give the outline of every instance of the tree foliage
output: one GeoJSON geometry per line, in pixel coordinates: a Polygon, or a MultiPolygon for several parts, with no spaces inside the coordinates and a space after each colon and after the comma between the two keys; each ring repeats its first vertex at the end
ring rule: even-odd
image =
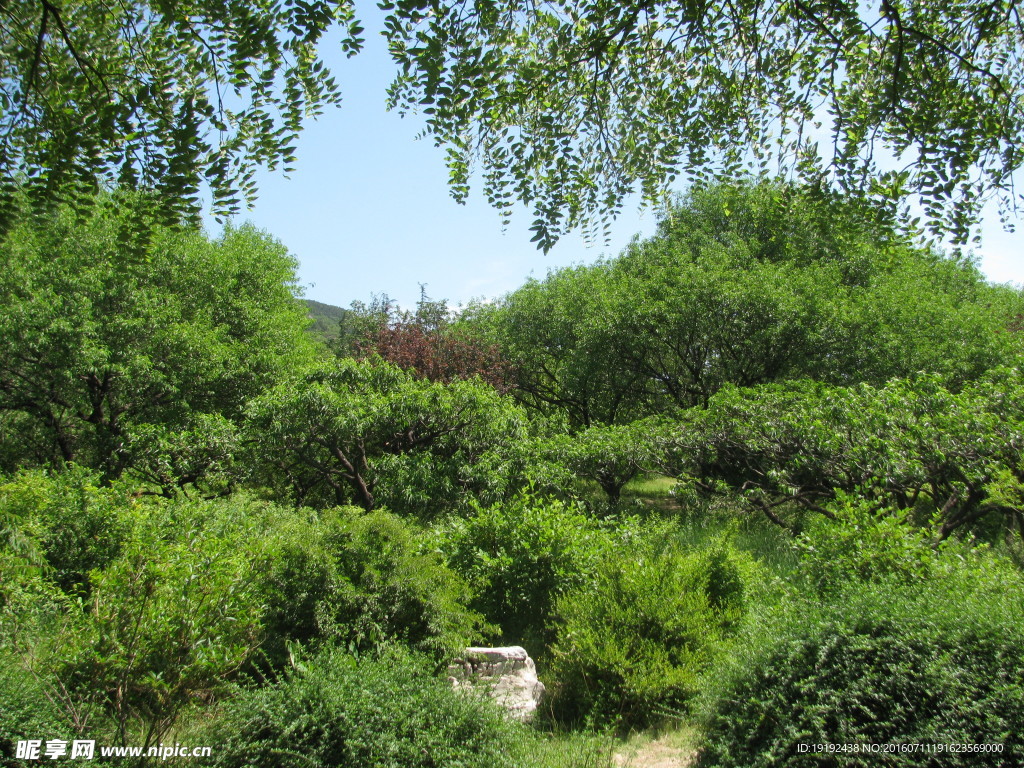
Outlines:
{"type": "Polygon", "coordinates": [[[155,461],[154,476],[167,478],[174,451],[166,431],[198,430],[193,444],[180,469],[187,475],[213,460],[216,446],[203,458],[197,445],[219,442],[198,432],[223,431],[220,419],[237,420],[247,399],[316,353],[303,331],[306,322],[295,298],[295,261],[281,245],[251,226],[228,230],[215,241],[197,232],[152,228],[147,242],[136,239],[138,218],[153,225],[138,197],[121,195],[103,197],[83,223],[66,210],[44,222],[26,218],[0,244],[5,269],[0,277],[0,296],[5,310],[0,316],[0,419],[6,425],[0,442],[9,467],[74,462],[102,469],[108,478],[116,477],[135,461],[155,461]]]}
{"type": "Polygon", "coordinates": [[[613,314],[609,306],[610,293],[603,264],[592,267],[572,267],[551,273],[544,282],[531,279],[497,305],[478,305],[467,313],[468,324],[476,326],[496,342],[512,369],[513,395],[527,406],[547,415],[564,414],[573,425],[584,426],[626,420],[635,417],[633,394],[641,376],[618,363],[614,342],[613,314]]]}
{"type": "Polygon", "coordinates": [[[198,212],[200,187],[209,184],[216,213],[234,212],[240,200],[253,201],[255,169],[293,163],[295,142],[303,120],[340,101],[339,89],[319,58],[316,45],[334,24],[342,28],[342,49],[351,55],[361,49],[361,31],[349,3],[314,0],[308,2],[195,0],[108,2],[101,0],[31,0],[0,5],[0,230],[9,225],[16,185],[25,183],[37,210],[62,199],[87,206],[98,187],[113,183],[150,188],[158,193],[163,213],[173,218],[198,212]]]}
{"type": "MultiPolygon", "coordinates": [[[[593,234],[633,191],[658,203],[677,176],[701,182],[750,167],[800,178],[823,190],[833,184],[891,204],[913,192],[922,198],[931,227],[965,240],[985,200],[994,197],[1014,211],[1013,179],[1022,162],[1022,23],[1014,0],[851,3],[763,0],[696,5],[676,0],[555,0],[540,5],[515,1],[399,0],[382,3],[391,52],[400,69],[389,93],[392,107],[426,114],[427,131],[447,152],[453,195],[464,201],[474,172],[480,172],[486,197],[507,217],[516,200],[533,208],[535,240],[547,250],[563,231],[582,225],[593,234]]],[[[255,197],[255,169],[291,164],[302,121],[341,100],[337,86],[318,55],[317,46],[331,27],[341,28],[341,50],[350,56],[362,49],[362,31],[350,2],[139,0],[114,5],[98,0],[30,0],[0,8],[0,229],[9,222],[15,185],[26,182],[37,208],[61,199],[86,204],[100,185],[115,183],[157,189],[166,214],[196,213],[201,185],[210,185],[216,212],[227,213],[255,197]]]]}
{"type": "Polygon", "coordinates": [[[731,387],[715,395],[707,409],[688,412],[677,431],[677,465],[673,469],[707,492],[738,491],[747,502],[780,524],[787,524],[779,512],[798,505],[834,517],[831,503],[847,494],[859,497],[876,510],[897,509],[935,523],[935,536],[943,540],[959,529],[970,528],[989,515],[1003,518],[1012,530],[1022,530],[1020,492],[1024,478],[1018,447],[1024,439],[1024,391],[1019,367],[998,368],[958,392],[946,387],[940,377],[923,375],[910,380],[894,380],[883,386],[834,387],[807,381],[742,390],[731,387]]]}
{"type": "MultiPolygon", "coordinates": [[[[799,177],[822,189],[833,183],[891,203],[913,192],[922,198],[932,227],[964,239],[984,202],[992,197],[1014,210],[1013,177],[1021,165],[1022,99],[1021,22],[1015,0],[869,4],[766,0],[696,5],[675,0],[557,0],[539,5],[516,1],[400,0],[385,3],[385,31],[399,72],[390,90],[390,104],[404,111],[424,110],[428,133],[447,149],[453,196],[463,201],[478,168],[488,200],[507,217],[516,200],[533,207],[535,240],[547,250],[562,232],[582,224],[592,233],[636,190],[649,202],[659,201],[677,176],[699,181],[753,167],[799,177]]],[[[113,183],[155,188],[170,215],[196,212],[202,183],[212,188],[215,210],[224,213],[255,197],[255,168],[290,165],[303,119],[340,102],[339,89],[318,55],[317,46],[331,27],[341,27],[341,50],[350,56],[362,49],[362,31],[350,2],[140,1],[111,5],[99,0],[5,2],[0,15],[0,227],[8,223],[15,184],[26,182],[38,207],[62,199],[86,204],[99,185],[113,183]]]]}
{"type": "Polygon", "coordinates": [[[733,176],[744,167],[781,172],[823,188],[831,184],[892,203],[913,192],[921,196],[931,226],[964,240],[984,201],[993,196],[1015,209],[1013,178],[1022,163],[1024,66],[1020,45],[1022,23],[1015,0],[979,0],[872,3],[762,0],[698,4],[673,0],[554,0],[544,3],[449,0],[397,0],[387,3],[390,50],[403,69],[391,87],[391,103],[404,111],[423,110],[429,134],[447,150],[454,197],[465,200],[473,172],[479,172],[487,199],[507,216],[515,200],[533,207],[535,239],[546,250],[566,230],[615,215],[628,194],[639,191],[647,202],[657,202],[677,176],[702,182],[716,175],[733,176]]]}
{"type": "Polygon", "coordinates": [[[287,380],[252,401],[245,430],[252,449],[253,481],[272,487],[279,496],[313,506],[356,504],[368,510],[383,505],[395,511],[408,511],[427,516],[457,506],[476,494],[490,499],[523,481],[526,466],[514,447],[527,435],[528,422],[519,407],[479,382],[459,380],[448,385],[422,380],[383,362],[341,359],[336,364],[313,371],[300,380],[287,380]]]}
{"type": "Polygon", "coordinates": [[[968,380],[1002,361],[1018,344],[1011,327],[1022,305],[1019,291],[987,285],[973,265],[908,245],[888,218],[859,200],[841,197],[823,200],[782,183],[743,183],[695,191],[667,212],[653,238],[632,243],[618,258],[552,272],[544,281],[531,280],[497,304],[475,307],[466,318],[497,343],[514,368],[515,397],[543,413],[563,412],[575,428],[600,423],[626,423],[649,414],[702,405],[726,383],[744,386],[804,377],[840,384],[862,381],[879,383],[920,370],[940,371],[956,381],[968,380]]]}

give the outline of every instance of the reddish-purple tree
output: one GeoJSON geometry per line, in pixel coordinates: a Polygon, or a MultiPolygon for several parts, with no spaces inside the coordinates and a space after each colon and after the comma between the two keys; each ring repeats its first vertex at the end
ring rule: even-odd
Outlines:
{"type": "Polygon", "coordinates": [[[351,342],[351,352],[357,359],[377,355],[386,361],[426,379],[446,383],[454,380],[478,377],[503,394],[511,388],[511,366],[502,356],[497,345],[486,341],[455,325],[445,301],[432,301],[422,293],[415,312],[400,311],[386,297],[376,300],[355,332],[357,337],[351,342]]]}

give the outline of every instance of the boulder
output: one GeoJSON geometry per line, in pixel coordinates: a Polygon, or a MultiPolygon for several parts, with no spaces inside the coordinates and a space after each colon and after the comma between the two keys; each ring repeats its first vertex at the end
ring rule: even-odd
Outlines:
{"type": "Polygon", "coordinates": [[[535,664],[524,648],[517,646],[493,648],[475,647],[467,648],[462,658],[455,660],[449,667],[449,680],[456,689],[482,691],[507,710],[512,718],[527,721],[532,719],[546,688],[537,678],[535,664]]]}

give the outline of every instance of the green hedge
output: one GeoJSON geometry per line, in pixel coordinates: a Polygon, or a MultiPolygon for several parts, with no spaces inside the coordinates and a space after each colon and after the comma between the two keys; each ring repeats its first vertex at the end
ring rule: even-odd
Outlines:
{"type": "Polygon", "coordinates": [[[705,743],[699,763],[702,768],[753,768],[815,766],[1006,766],[1024,763],[1024,594],[1021,575],[987,553],[945,556],[929,578],[909,582],[900,576],[853,583],[829,600],[794,598],[781,617],[762,616],[747,633],[728,662],[708,675],[708,703],[704,718],[705,743]],[[887,753],[841,752],[824,756],[803,745],[997,744],[1002,752],[887,753]]]}
{"type": "Polygon", "coordinates": [[[508,722],[492,703],[454,691],[446,681],[433,675],[429,660],[396,650],[386,652],[378,659],[352,657],[339,651],[328,651],[295,668],[278,684],[246,692],[226,704],[222,717],[210,725],[209,742],[219,745],[209,765],[219,768],[425,768],[513,768],[522,764],[515,742],[522,740],[521,727],[508,722]]]}

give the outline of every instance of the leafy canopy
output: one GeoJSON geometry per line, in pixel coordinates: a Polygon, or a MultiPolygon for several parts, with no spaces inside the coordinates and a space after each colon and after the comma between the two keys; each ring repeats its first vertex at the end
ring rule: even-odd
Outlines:
{"type": "Polygon", "coordinates": [[[115,4],[99,0],[29,0],[0,6],[0,230],[9,224],[16,185],[26,179],[37,205],[68,199],[85,204],[100,184],[116,183],[154,188],[172,216],[198,211],[200,184],[209,184],[216,212],[233,213],[241,199],[253,201],[255,168],[291,164],[302,120],[341,100],[337,86],[317,55],[317,44],[329,27],[342,26],[342,49],[352,56],[361,46],[361,33],[350,3],[327,0],[137,0],[115,4]]]}
{"type": "MultiPolygon", "coordinates": [[[[389,92],[391,107],[424,112],[429,136],[447,149],[453,195],[464,201],[472,174],[479,171],[487,199],[507,217],[516,200],[533,208],[535,240],[547,250],[563,232],[583,224],[593,235],[633,191],[654,203],[677,177],[701,181],[748,166],[893,202],[912,192],[921,196],[932,228],[966,239],[983,203],[993,196],[1014,211],[1013,176],[1022,164],[1022,23],[1014,0],[883,0],[867,4],[813,0],[742,0],[728,4],[673,0],[552,0],[540,4],[513,0],[385,0],[385,34],[400,70],[389,92]]],[[[103,0],[29,0],[0,5],[0,230],[8,224],[16,185],[27,181],[37,205],[66,199],[86,203],[98,185],[116,183],[155,188],[169,215],[197,212],[201,185],[209,184],[216,212],[227,213],[255,197],[254,170],[290,164],[302,120],[340,102],[340,93],[316,48],[330,27],[340,27],[341,51],[353,56],[363,43],[351,0],[134,0],[111,5],[103,0]]]]}
{"type": "Polygon", "coordinates": [[[921,373],[912,378],[892,380],[880,388],[866,384],[843,387],[808,381],[768,384],[749,389],[725,388],[716,394],[705,409],[690,409],[680,423],[668,473],[685,476],[700,490],[715,495],[729,488],[776,523],[792,527],[781,514],[797,506],[835,518],[834,503],[849,496],[862,498],[873,510],[897,509],[922,521],[931,518],[937,540],[945,539],[958,531],[983,532],[983,518],[1002,519],[1006,531],[1024,531],[1020,501],[1024,478],[1018,447],[1024,433],[1024,389],[1020,364],[993,369],[958,392],[949,388],[939,375],[921,373]]]}
{"type": "Polygon", "coordinates": [[[238,420],[245,401],[317,354],[303,330],[307,322],[295,297],[295,261],[285,248],[251,226],[229,228],[215,241],[198,232],[160,228],[145,214],[147,199],[139,195],[104,195],[82,222],[65,208],[46,220],[25,218],[0,241],[0,301],[5,309],[0,319],[0,466],[56,465],[71,461],[102,470],[109,480],[140,460],[173,448],[165,443],[168,429],[185,439],[189,431],[197,432],[192,446],[193,460],[184,461],[177,474],[196,474],[183,464],[204,464],[201,453],[217,453],[217,444],[227,443],[223,420],[238,420]],[[149,227],[148,243],[134,236],[149,227]]]}
{"type": "Polygon", "coordinates": [[[1008,330],[1022,307],[1019,291],[986,284],[973,265],[906,244],[891,221],[860,199],[837,195],[822,199],[790,184],[746,183],[697,189],[668,209],[655,237],[633,243],[617,258],[551,272],[543,281],[531,280],[496,304],[474,307],[459,320],[494,342],[513,368],[514,397],[543,413],[564,412],[572,427],[628,422],[652,414],[703,404],[726,383],[743,386],[806,377],[838,384],[866,381],[880,383],[921,370],[940,372],[957,382],[969,381],[1013,354],[1018,342],[1008,330]]]}
{"type": "Polygon", "coordinates": [[[524,480],[525,467],[520,449],[529,428],[525,414],[511,401],[479,381],[457,381],[447,384],[419,379],[383,361],[357,361],[345,358],[269,388],[249,403],[245,432],[251,451],[250,467],[253,481],[273,489],[278,498],[289,498],[300,505],[321,506],[356,504],[369,511],[380,506],[428,517],[466,502],[470,497],[499,497],[524,480]]]}
{"type": "Polygon", "coordinates": [[[391,12],[386,34],[402,71],[390,89],[391,104],[406,112],[423,109],[429,134],[447,150],[453,195],[465,200],[473,172],[479,171],[487,199],[507,216],[515,200],[533,207],[535,239],[546,251],[564,231],[614,217],[627,195],[639,191],[646,202],[657,202],[677,176],[696,181],[753,167],[894,201],[911,192],[921,196],[931,226],[965,240],[983,202],[991,196],[1014,209],[1013,176],[1024,160],[1020,141],[1024,128],[1021,20],[1015,0],[827,2],[820,0],[740,0],[736,2],[696,2],[692,0],[555,0],[539,3],[515,0],[400,0],[384,4],[391,12]],[[891,171],[885,156],[898,158],[891,171]]]}

